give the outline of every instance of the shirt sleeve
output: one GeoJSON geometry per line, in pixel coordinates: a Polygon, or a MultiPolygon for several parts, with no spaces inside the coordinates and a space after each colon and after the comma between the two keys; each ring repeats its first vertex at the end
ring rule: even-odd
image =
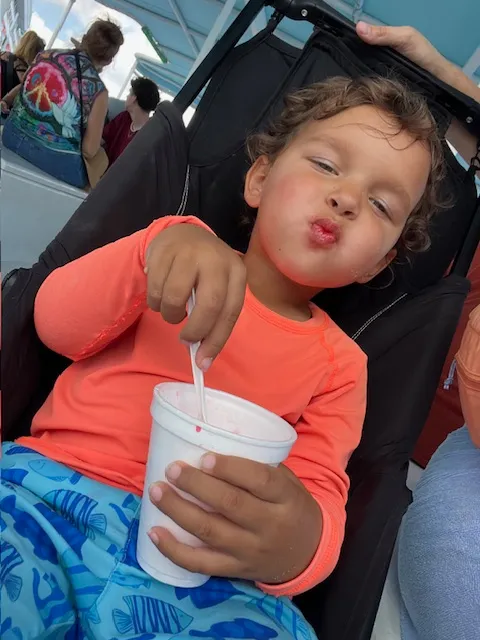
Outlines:
{"type": "Polygon", "coordinates": [[[34,316],[36,330],[43,343],[52,350],[74,361],[80,360],[99,352],[131,326],[147,308],[146,298],[145,253],[152,239],[163,230],[175,224],[194,224],[209,230],[207,226],[195,217],[189,216],[184,217],[168,216],[156,220],[147,228],[94,251],[53,271],[44,282],[36,296],[34,316]]]}
{"type": "Polygon", "coordinates": [[[295,596],[312,588],[327,578],[336,566],[344,537],[349,480],[345,469],[352,453],[359,444],[366,410],[366,355],[352,342],[348,353],[341,360],[336,362],[336,371],[328,388],[313,398],[296,426],[298,438],[285,464],[302,482],[319,505],[322,515],[322,532],[317,550],[310,564],[303,573],[287,583],[276,585],[258,584],[260,588],[267,593],[277,596],[295,596]]]}
{"type": "Polygon", "coordinates": [[[456,357],[460,399],[463,413],[472,441],[476,446],[480,448],[480,304],[471,313],[459,350],[456,357]]]}
{"type": "Polygon", "coordinates": [[[119,118],[121,115],[120,113],[109,122],[105,125],[103,130],[102,137],[105,143],[106,148],[111,145],[113,137],[114,137],[119,125],[119,118]]]}

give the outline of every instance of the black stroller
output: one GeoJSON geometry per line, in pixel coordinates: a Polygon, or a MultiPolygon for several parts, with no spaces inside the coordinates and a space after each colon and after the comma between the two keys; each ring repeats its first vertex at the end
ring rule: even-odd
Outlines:
{"type": "MultiPolygon", "coordinates": [[[[30,269],[20,269],[6,276],[3,287],[3,436],[9,440],[28,432],[31,419],[67,362],[45,348],[34,333],[33,306],[38,287],[53,269],[147,225],[155,218],[166,214],[192,212],[202,217],[226,242],[243,251],[249,239],[243,221],[242,183],[247,164],[244,143],[246,135],[279,110],[285,92],[334,75],[390,74],[393,70],[426,96],[443,133],[454,116],[480,138],[480,105],[438,81],[390,50],[370,47],[357,38],[352,24],[319,0],[251,0],[172,102],[161,104],[151,120],[30,269]],[[310,21],[314,31],[301,51],[275,37],[275,28],[283,18],[310,21]],[[264,4],[276,9],[267,27],[247,43],[234,47],[264,4]],[[186,130],[183,124],[182,114],[204,89],[195,116],[186,130]]],[[[357,285],[321,295],[318,301],[369,356],[368,411],[362,440],[348,467],[351,480],[346,537],[338,567],[327,581],[296,600],[321,640],[368,640],[372,629],[399,524],[411,497],[405,485],[409,457],[429,412],[443,364],[469,288],[466,274],[480,237],[480,209],[475,187],[474,170],[464,171],[445,144],[448,166],[445,190],[452,196],[453,207],[437,216],[432,230],[433,248],[410,263],[396,264],[394,282],[388,287],[381,276],[367,287],[357,285]]],[[[479,157],[471,163],[478,168],[479,157]]]]}

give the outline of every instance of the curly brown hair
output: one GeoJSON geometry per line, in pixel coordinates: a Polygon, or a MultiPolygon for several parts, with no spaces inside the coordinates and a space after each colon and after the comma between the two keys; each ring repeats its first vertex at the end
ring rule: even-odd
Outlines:
{"type": "Polygon", "coordinates": [[[436,124],[425,100],[422,96],[413,92],[397,79],[378,77],[363,77],[355,79],[335,77],[323,82],[316,83],[288,95],[285,99],[285,107],[278,117],[271,122],[264,131],[251,135],[247,141],[247,151],[252,162],[264,154],[272,163],[288,145],[303,126],[313,120],[323,120],[336,115],[349,108],[366,105],[372,105],[387,114],[399,128],[394,135],[403,131],[410,133],[414,138],[426,144],[431,156],[431,166],[424,194],[407,221],[397,245],[397,249],[413,252],[427,251],[431,243],[428,229],[430,220],[435,213],[447,203],[439,196],[439,186],[444,175],[444,155],[436,124]]]}

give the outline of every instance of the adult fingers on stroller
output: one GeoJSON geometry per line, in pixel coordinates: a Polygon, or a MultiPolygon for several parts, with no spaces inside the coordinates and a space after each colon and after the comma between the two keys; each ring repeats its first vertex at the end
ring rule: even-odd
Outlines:
{"type": "Polygon", "coordinates": [[[435,48],[421,33],[411,26],[392,26],[374,25],[361,21],[356,24],[356,31],[360,38],[369,44],[381,46],[388,46],[393,48],[423,68],[433,73],[435,68],[435,64],[441,56],[435,48]]]}

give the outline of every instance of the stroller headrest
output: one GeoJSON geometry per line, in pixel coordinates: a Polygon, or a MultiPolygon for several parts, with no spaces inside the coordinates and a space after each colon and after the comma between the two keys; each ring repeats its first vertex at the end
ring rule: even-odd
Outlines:
{"type": "MultiPolygon", "coordinates": [[[[441,132],[445,133],[452,117],[444,105],[436,102],[435,92],[419,73],[417,77],[409,67],[392,69],[385,51],[365,44],[352,35],[343,39],[318,28],[302,52],[271,34],[265,33],[240,46],[226,59],[213,76],[188,130],[191,142],[190,160],[197,183],[193,190],[189,210],[199,210],[203,218],[227,241],[242,250],[248,241],[248,230],[240,223],[245,209],[242,194],[243,179],[248,167],[244,146],[247,134],[259,129],[282,108],[284,96],[287,92],[336,75],[355,77],[375,74],[400,76],[414,91],[420,92],[426,97],[441,132]]],[[[458,162],[446,142],[444,148],[448,172],[442,187],[453,206],[435,216],[431,227],[432,249],[397,263],[394,267],[396,288],[405,291],[416,291],[436,281],[444,275],[460,247],[475,211],[476,191],[473,179],[458,162]]],[[[382,289],[386,283],[383,276],[371,288],[382,289]]],[[[389,294],[379,293],[377,297],[388,298],[389,294]]]]}

